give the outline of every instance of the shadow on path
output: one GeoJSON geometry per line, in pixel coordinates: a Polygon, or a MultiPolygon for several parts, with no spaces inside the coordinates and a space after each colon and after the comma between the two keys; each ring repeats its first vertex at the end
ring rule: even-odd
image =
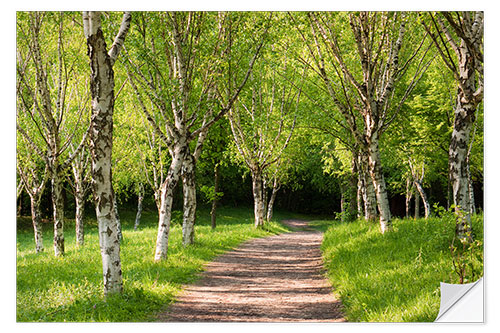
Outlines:
{"type": "Polygon", "coordinates": [[[206,266],[201,279],[194,285],[187,286],[177,302],[171,305],[167,311],[158,315],[158,321],[189,322],[311,322],[344,322],[341,303],[332,294],[331,287],[323,275],[320,247],[323,234],[307,227],[307,221],[295,220],[282,221],[296,231],[248,241],[236,249],[221,256],[206,266]]]}

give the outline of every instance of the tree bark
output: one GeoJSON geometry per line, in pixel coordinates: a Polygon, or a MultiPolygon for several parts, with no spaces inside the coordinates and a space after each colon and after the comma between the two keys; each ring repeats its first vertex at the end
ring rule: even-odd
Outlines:
{"type": "Polygon", "coordinates": [[[183,204],[183,224],[182,229],[183,241],[183,245],[186,246],[194,243],[194,228],[196,216],[196,196],[195,173],[195,160],[193,155],[188,152],[184,160],[182,168],[183,190],[184,201],[183,204]]]}
{"type": "Polygon", "coordinates": [[[378,141],[378,137],[373,135],[368,146],[369,152],[369,165],[370,175],[372,179],[377,201],[377,205],[380,216],[380,224],[381,232],[383,233],[392,229],[390,207],[384,177],[382,171],[381,164],[378,141]]]}
{"type": "Polygon", "coordinates": [[[52,188],[52,201],[53,207],[54,229],[54,253],[56,257],[63,256],[65,251],[64,244],[64,203],[62,191],[62,186],[58,171],[59,167],[57,165],[54,170],[52,170],[53,173],[51,182],[52,188]]]}
{"type": "Polygon", "coordinates": [[[358,168],[357,183],[356,199],[357,201],[357,218],[359,219],[364,216],[364,208],[363,210],[364,204],[365,204],[363,199],[365,190],[362,178],[361,172],[358,168]]]}
{"type": "Polygon", "coordinates": [[[273,214],[273,209],[275,200],[280,187],[278,183],[276,177],[273,182],[273,187],[270,199],[269,198],[269,202],[267,206],[267,213],[266,218],[267,222],[271,221],[273,214]]]}
{"type": "Polygon", "coordinates": [[[116,222],[118,230],[118,238],[120,241],[121,242],[123,238],[121,222],[118,210],[117,199],[116,201],[116,196],[113,189],[113,208],[116,222]]]}
{"type": "Polygon", "coordinates": [[[82,184],[79,182],[75,182],[75,204],[76,208],[75,215],[75,222],[76,242],[77,246],[84,246],[84,219],[83,221],[84,213],[84,207],[85,203],[84,192],[82,188],[82,184]]]}
{"type": "Polygon", "coordinates": [[[473,185],[471,174],[470,171],[470,165],[468,160],[467,170],[468,172],[468,178],[469,194],[469,198],[470,208],[469,210],[471,215],[477,214],[476,213],[475,199],[473,185]]]}
{"type": "Polygon", "coordinates": [[[131,17],[129,13],[125,13],[118,33],[109,54],[101,27],[100,12],[83,12],[83,19],[84,32],[87,39],[88,53],[90,61],[91,76],[90,83],[92,112],[90,132],[90,147],[92,166],[92,182],[96,207],[96,215],[98,223],[99,238],[103,270],[104,296],[123,292],[123,285],[120,254],[120,242],[118,225],[113,207],[114,195],[112,184],[112,154],[113,132],[114,90],[114,72],[112,68],[130,26],[131,17]]]}
{"type": "Polygon", "coordinates": [[[483,69],[483,52],[484,12],[457,12],[455,16],[443,11],[437,16],[430,15],[438,33],[433,33],[429,27],[424,24],[425,28],[430,35],[444,63],[450,70],[458,84],[457,103],[454,112],[453,129],[449,149],[449,176],[456,216],[456,235],[463,241],[472,241],[472,236],[470,232],[470,200],[469,181],[467,175],[467,158],[471,131],[475,118],[476,108],[483,99],[484,90],[483,69]],[[455,53],[457,64],[451,56],[449,51],[450,47],[455,53]],[[444,24],[440,17],[445,17],[448,25],[444,24]],[[455,37],[450,33],[450,29],[455,32],[455,37]]]}
{"type": "Polygon", "coordinates": [[[465,98],[460,91],[455,112],[455,117],[449,152],[450,169],[449,171],[450,179],[453,195],[453,202],[455,206],[455,210],[458,216],[457,225],[457,235],[460,239],[465,237],[470,228],[470,208],[469,185],[467,167],[468,169],[467,155],[469,139],[474,119],[475,105],[461,102],[465,98]]]}
{"type": "Polygon", "coordinates": [[[360,163],[362,167],[360,169],[361,174],[362,192],[364,204],[364,215],[366,220],[371,221],[375,221],[377,218],[377,201],[374,187],[372,181],[370,177],[367,173],[368,165],[368,160],[366,155],[361,155],[360,158],[361,163],[360,163]]]}
{"type": "Polygon", "coordinates": [[[164,182],[161,187],[159,223],[156,245],[155,256],[154,260],[157,262],[167,259],[168,244],[171,221],[172,206],[174,191],[179,179],[184,158],[188,149],[183,140],[175,146],[173,151],[172,162],[170,166],[164,182]]]}
{"type": "Polygon", "coordinates": [[[43,243],[43,236],[41,219],[40,202],[40,195],[30,195],[31,207],[32,222],[34,230],[34,234],[36,253],[43,252],[44,248],[43,243]]]}
{"type": "Polygon", "coordinates": [[[144,187],[142,183],[139,184],[138,203],[137,208],[137,212],[134,224],[134,230],[138,230],[137,229],[140,223],[142,212],[142,205],[144,197],[144,187]]]}
{"type": "Polygon", "coordinates": [[[340,203],[341,217],[341,221],[344,222],[346,221],[346,212],[345,205],[346,207],[345,196],[345,187],[343,183],[343,181],[341,178],[339,187],[341,196],[340,203]]]}
{"type": "Polygon", "coordinates": [[[406,218],[409,218],[410,208],[411,199],[413,195],[413,190],[412,192],[413,187],[412,186],[412,182],[409,177],[408,179],[407,177],[406,189],[405,202],[405,209],[406,215],[405,213],[406,218]]]}
{"type": "Polygon", "coordinates": [[[19,191],[19,192],[17,196],[18,206],[17,204],[16,216],[21,216],[23,208],[21,207],[23,207],[22,203],[23,199],[23,191],[19,191]]]}
{"type": "Polygon", "coordinates": [[[356,219],[358,210],[358,193],[357,188],[358,182],[357,175],[358,171],[356,163],[355,157],[353,157],[352,162],[352,171],[350,175],[349,176],[349,211],[348,209],[349,215],[349,219],[352,220],[356,219]]]}
{"type": "Polygon", "coordinates": [[[430,217],[430,204],[428,200],[422,185],[420,181],[419,180],[415,180],[414,182],[418,192],[422,200],[424,207],[425,220],[426,219],[430,217]]]}
{"type": "Polygon", "coordinates": [[[220,179],[219,168],[220,168],[219,163],[217,163],[214,169],[214,190],[215,196],[212,201],[212,205],[210,214],[211,216],[211,228],[214,229],[216,228],[216,212],[218,200],[218,196],[217,195],[219,191],[219,183],[220,179]]]}
{"type": "Polygon", "coordinates": [[[267,185],[268,182],[266,177],[264,176],[263,175],[262,186],[262,193],[263,209],[264,215],[267,211],[268,205],[268,190],[267,185]]]}
{"type": "Polygon", "coordinates": [[[425,219],[429,218],[430,214],[430,204],[425,193],[425,191],[422,185],[425,173],[425,164],[422,165],[422,169],[420,174],[417,174],[417,171],[410,158],[408,162],[409,162],[410,171],[412,176],[413,182],[413,184],[417,190],[417,191],[421,198],[424,205],[424,209],[425,219]]]}
{"type": "Polygon", "coordinates": [[[254,212],[255,222],[254,224],[256,228],[263,227],[264,223],[264,206],[263,199],[262,176],[262,172],[257,169],[251,169],[252,177],[252,183],[254,202],[254,212]]]}

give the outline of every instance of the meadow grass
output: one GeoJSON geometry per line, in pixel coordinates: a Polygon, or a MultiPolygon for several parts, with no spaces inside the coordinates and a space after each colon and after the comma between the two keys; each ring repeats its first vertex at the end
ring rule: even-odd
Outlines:
{"type": "Polygon", "coordinates": [[[287,228],[275,222],[285,217],[277,211],[274,220],[263,229],[258,230],[253,227],[253,211],[247,208],[227,208],[221,207],[218,211],[217,226],[216,230],[211,230],[208,210],[202,209],[198,211],[195,239],[195,244],[187,247],[182,247],[180,218],[174,220],[170,236],[167,262],[155,263],[153,260],[157,229],[157,214],[153,212],[144,212],[139,230],[133,231],[134,212],[121,212],[123,235],[121,251],[124,291],[122,295],[104,298],[102,292],[102,267],[96,221],[91,219],[86,220],[85,246],[81,248],[75,246],[74,221],[67,221],[65,227],[65,240],[66,252],[63,258],[54,257],[52,245],[52,228],[50,224],[44,225],[44,253],[36,254],[34,248],[33,231],[29,227],[29,219],[18,220],[17,245],[17,322],[24,322],[133,322],[154,320],[155,315],[173,301],[184,285],[195,282],[204,266],[218,255],[233,248],[248,239],[287,231],[287,228]]]}
{"type": "MultiPolygon", "coordinates": [[[[313,221],[313,225],[325,231],[322,247],[323,258],[329,278],[344,306],[347,321],[365,322],[433,322],[439,313],[440,299],[440,282],[458,283],[458,275],[454,272],[450,244],[453,238],[454,226],[453,219],[433,217],[427,220],[393,219],[394,231],[381,235],[378,224],[360,221],[342,223],[334,221],[313,221]]],[[[472,223],[475,239],[483,241],[483,215],[475,215],[472,223]]],[[[480,259],[475,263],[477,272],[482,276],[482,245],[475,250],[474,257],[480,259]]],[[[465,283],[473,282],[471,276],[465,283]]]]}

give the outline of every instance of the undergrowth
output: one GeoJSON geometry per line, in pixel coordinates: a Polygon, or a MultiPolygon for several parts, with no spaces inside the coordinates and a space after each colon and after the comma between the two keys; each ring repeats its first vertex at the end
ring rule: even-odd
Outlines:
{"type": "MultiPolygon", "coordinates": [[[[454,220],[444,216],[418,220],[408,219],[393,219],[393,232],[381,234],[377,224],[360,221],[342,223],[333,221],[314,221],[314,224],[323,230],[327,228],[322,245],[323,256],[328,276],[343,304],[347,321],[368,322],[425,322],[434,321],[439,311],[440,301],[440,282],[459,283],[460,278],[456,273],[454,266],[454,256],[450,250],[454,232],[454,220]]],[[[483,214],[472,216],[472,228],[477,246],[473,247],[470,266],[474,267],[465,278],[464,283],[472,282],[482,275],[483,267],[483,214]]]]}

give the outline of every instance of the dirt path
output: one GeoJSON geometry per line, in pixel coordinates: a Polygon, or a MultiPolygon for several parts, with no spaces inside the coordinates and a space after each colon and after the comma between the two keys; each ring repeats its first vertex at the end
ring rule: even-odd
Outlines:
{"type": "Polygon", "coordinates": [[[330,285],[323,275],[320,247],[323,233],[307,229],[307,221],[289,220],[284,222],[298,231],[247,241],[238,248],[219,257],[213,262],[207,265],[206,270],[197,284],[188,286],[178,300],[165,312],[158,315],[158,321],[189,322],[291,322],[295,321],[306,322],[335,322],[344,321],[341,311],[341,304],[332,294],[330,285]]]}

